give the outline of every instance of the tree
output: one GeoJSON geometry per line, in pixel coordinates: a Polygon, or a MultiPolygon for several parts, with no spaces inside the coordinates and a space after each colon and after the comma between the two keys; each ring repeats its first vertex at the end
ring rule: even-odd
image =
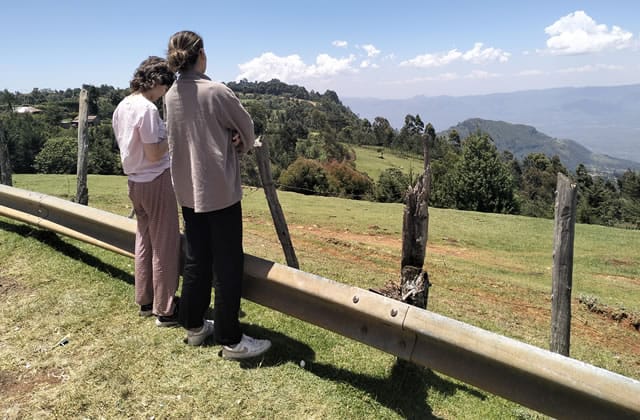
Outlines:
{"type": "Polygon", "coordinates": [[[394,140],[393,147],[399,150],[422,154],[422,150],[423,146],[421,136],[423,134],[425,127],[424,123],[419,115],[414,116],[408,113],[405,117],[404,124],[399,133],[394,140]]]}
{"type": "Polygon", "coordinates": [[[431,183],[430,206],[444,208],[456,208],[455,181],[456,173],[455,169],[458,161],[462,156],[451,150],[443,156],[436,160],[434,158],[431,162],[431,183]]]}
{"type": "Polygon", "coordinates": [[[42,118],[36,118],[30,114],[23,114],[7,113],[0,116],[5,132],[5,140],[8,147],[11,158],[12,168],[15,173],[33,173],[35,170],[33,165],[35,155],[38,153],[45,141],[45,125],[42,118]]]}
{"type": "Polygon", "coordinates": [[[568,174],[565,167],[561,164],[560,159],[556,156],[550,159],[542,153],[531,153],[525,157],[522,163],[521,192],[522,206],[522,214],[528,216],[552,218],[554,213],[555,193],[558,173],[568,174]]]}
{"type": "Polygon", "coordinates": [[[401,203],[403,200],[407,190],[411,183],[409,176],[405,175],[399,168],[387,168],[380,174],[376,189],[376,201],[380,202],[397,203],[401,203]]]}
{"type": "Polygon", "coordinates": [[[380,117],[376,117],[373,122],[372,127],[373,133],[375,137],[377,146],[389,147],[393,142],[395,136],[395,132],[386,118],[380,117]]]}
{"type": "Polygon", "coordinates": [[[501,159],[494,144],[488,135],[478,133],[467,138],[463,144],[461,158],[456,165],[454,177],[454,187],[457,209],[501,213],[513,213],[518,209],[514,196],[514,187],[509,168],[501,159]]]}

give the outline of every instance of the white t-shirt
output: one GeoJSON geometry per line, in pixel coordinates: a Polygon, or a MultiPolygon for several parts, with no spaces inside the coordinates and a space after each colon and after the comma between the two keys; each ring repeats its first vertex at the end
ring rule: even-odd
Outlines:
{"type": "Polygon", "coordinates": [[[129,180],[136,182],[150,182],[170,167],[169,154],[165,154],[158,162],[151,162],[145,157],[143,143],[157,143],[167,138],[166,125],[160,117],[157,107],[141,94],[133,94],[124,98],[115,109],[112,119],[112,126],[120,151],[121,160],[124,173],[128,175],[129,180]]]}

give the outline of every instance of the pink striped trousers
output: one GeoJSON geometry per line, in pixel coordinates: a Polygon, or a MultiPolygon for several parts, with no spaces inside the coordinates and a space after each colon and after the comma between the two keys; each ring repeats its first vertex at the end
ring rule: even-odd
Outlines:
{"type": "Polygon", "coordinates": [[[171,316],[174,311],[174,297],[178,285],[180,244],[179,223],[176,200],[171,180],[170,170],[168,169],[152,181],[144,183],[128,181],[129,196],[135,211],[137,222],[135,249],[135,300],[138,305],[145,305],[153,302],[153,314],[160,316],[171,316]]]}

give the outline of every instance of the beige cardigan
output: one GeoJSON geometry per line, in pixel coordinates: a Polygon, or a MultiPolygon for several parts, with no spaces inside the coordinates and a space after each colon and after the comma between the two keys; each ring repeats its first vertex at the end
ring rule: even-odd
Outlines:
{"type": "Polygon", "coordinates": [[[204,74],[192,71],[182,73],[165,95],[167,127],[171,160],[171,170],[176,197],[181,206],[193,208],[195,212],[207,212],[226,208],[241,200],[242,193],[238,155],[252,149],[255,137],[252,119],[232,90],[220,83],[214,82],[204,74]],[[234,146],[231,141],[234,130],[240,134],[241,142],[239,146],[234,146]]]}

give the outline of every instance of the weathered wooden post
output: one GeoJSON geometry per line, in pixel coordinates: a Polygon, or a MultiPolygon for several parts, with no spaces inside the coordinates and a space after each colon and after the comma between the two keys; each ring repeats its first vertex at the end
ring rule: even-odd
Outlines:
{"type": "Polygon", "coordinates": [[[435,140],[435,131],[430,123],[428,124],[423,135],[424,172],[417,182],[415,186],[409,188],[406,198],[406,202],[403,217],[403,232],[401,270],[401,287],[402,301],[426,309],[428,297],[428,289],[430,285],[427,272],[423,270],[428,234],[428,206],[430,193],[431,171],[430,165],[429,146],[435,140]]]}
{"type": "Polygon", "coordinates": [[[576,214],[577,192],[576,186],[564,175],[558,172],[555,206],[555,221],[553,255],[552,284],[552,317],[550,350],[569,357],[570,349],[571,296],[574,240],[576,214]]]}
{"type": "Polygon", "coordinates": [[[76,201],[77,203],[87,205],[88,201],[87,173],[88,169],[88,91],[83,88],[80,92],[79,104],[78,127],[78,148],[77,171],[77,186],[76,201]]]}
{"type": "Polygon", "coordinates": [[[279,202],[271,171],[268,144],[265,138],[257,137],[254,149],[260,177],[279,240],[283,249],[288,266],[298,269],[299,265],[280,203],[279,202]]]}
{"type": "Polygon", "coordinates": [[[12,170],[9,152],[8,147],[8,137],[7,132],[4,127],[0,125],[0,184],[12,186],[12,170]]]}

